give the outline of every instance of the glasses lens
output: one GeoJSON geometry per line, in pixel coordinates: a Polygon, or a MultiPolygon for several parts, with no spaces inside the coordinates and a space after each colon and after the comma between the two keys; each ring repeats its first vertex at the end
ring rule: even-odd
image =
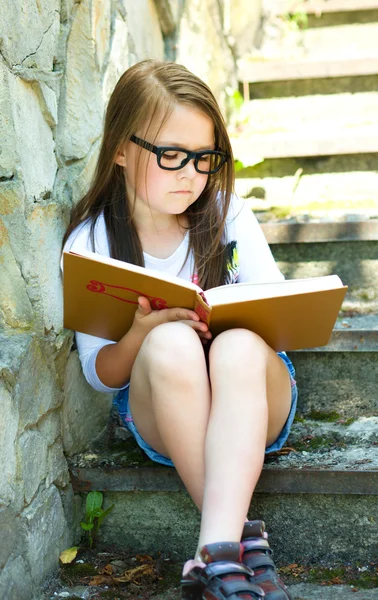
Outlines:
{"type": "Polygon", "coordinates": [[[206,173],[212,173],[217,171],[225,162],[225,158],[223,154],[219,153],[208,153],[210,154],[203,153],[198,156],[197,161],[197,168],[199,172],[206,173]]]}
{"type": "Polygon", "coordinates": [[[182,164],[187,158],[187,153],[182,151],[174,150],[167,150],[161,155],[160,159],[160,163],[163,168],[170,169],[176,169],[180,168],[182,164]]]}

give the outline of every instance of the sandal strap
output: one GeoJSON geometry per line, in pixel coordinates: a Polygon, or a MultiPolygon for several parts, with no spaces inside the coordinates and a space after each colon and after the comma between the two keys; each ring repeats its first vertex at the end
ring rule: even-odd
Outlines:
{"type": "Polygon", "coordinates": [[[252,537],[263,537],[265,530],[265,522],[261,520],[251,520],[253,521],[248,521],[244,523],[244,525],[241,539],[242,541],[247,538],[252,537]]]}
{"type": "Polygon", "coordinates": [[[271,548],[268,541],[262,538],[256,538],[254,539],[248,539],[244,541],[243,542],[244,553],[248,551],[255,551],[266,552],[270,554],[274,553],[273,552],[271,548]]]}
{"type": "Polygon", "coordinates": [[[212,563],[208,565],[199,573],[199,577],[204,581],[208,582],[215,577],[219,577],[231,575],[242,575],[251,578],[253,575],[253,571],[241,563],[221,561],[221,562],[212,563]]]}
{"type": "Polygon", "coordinates": [[[201,548],[200,555],[203,562],[209,564],[220,561],[225,562],[241,562],[243,551],[243,546],[238,542],[222,542],[218,543],[211,543],[201,548]]]}
{"type": "Polygon", "coordinates": [[[219,589],[226,598],[232,600],[235,594],[235,600],[240,600],[240,596],[236,596],[236,594],[244,593],[252,594],[252,598],[258,600],[262,600],[265,595],[263,591],[260,587],[250,583],[247,581],[230,581],[222,582],[219,589]]]}
{"type": "Polygon", "coordinates": [[[274,562],[270,556],[256,553],[257,554],[251,554],[248,558],[248,566],[253,570],[260,568],[273,568],[274,572],[277,569],[274,562]]]}

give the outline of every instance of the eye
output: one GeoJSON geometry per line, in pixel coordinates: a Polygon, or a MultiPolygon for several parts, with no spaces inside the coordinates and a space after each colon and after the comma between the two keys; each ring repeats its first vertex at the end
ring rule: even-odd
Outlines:
{"type": "Polygon", "coordinates": [[[208,154],[202,154],[204,155],[200,155],[199,160],[202,163],[206,163],[206,164],[210,163],[212,155],[208,154]]]}
{"type": "Polygon", "coordinates": [[[169,151],[171,152],[165,152],[162,156],[164,160],[172,160],[177,159],[178,155],[178,153],[173,151],[169,151]]]}

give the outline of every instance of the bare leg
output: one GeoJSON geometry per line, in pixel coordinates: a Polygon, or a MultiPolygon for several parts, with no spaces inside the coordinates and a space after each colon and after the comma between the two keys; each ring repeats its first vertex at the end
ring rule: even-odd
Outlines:
{"type": "Polygon", "coordinates": [[[206,438],[205,453],[206,474],[199,546],[222,540],[239,541],[251,498],[263,466],[265,447],[277,438],[288,416],[291,402],[291,390],[290,381],[285,365],[272,349],[267,346],[263,340],[251,332],[236,328],[223,333],[214,340],[210,352],[210,375],[212,391],[212,404],[206,438]]]}
{"type": "Polygon", "coordinates": [[[228,331],[218,336],[213,342],[210,353],[210,365],[211,393],[202,346],[195,331],[181,323],[168,323],[154,329],[146,339],[136,360],[131,377],[130,406],[137,428],[144,439],[157,451],[172,458],[180,476],[197,506],[202,512],[199,546],[216,541],[239,541],[251,497],[262,468],[265,447],[277,438],[288,416],[291,399],[290,380],[285,366],[279,357],[257,335],[242,329],[228,331]]]}
{"type": "Polygon", "coordinates": [[[204,484],[204,445],[210,409],[210,386],[203,347],[196,332],[184,323],[167,323],[157,327],[149,334],[144,342],[133,367],[130,385],[130,407],[134,421],[141,436],[158,452],[172,459],[179,474],[197,507],[201,510],[204,484]]]}

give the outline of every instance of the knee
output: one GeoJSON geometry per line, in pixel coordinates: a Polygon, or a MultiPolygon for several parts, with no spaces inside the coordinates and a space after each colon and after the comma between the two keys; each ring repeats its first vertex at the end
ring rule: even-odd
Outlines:
{"type": "Polygon", "coordinates": [[[261,368],[266,369],[268,360],[269,348],[265,341],[255,333],[245,329],[232,329],[224,332],[217,336],[213,342],[210,351],[210,366],[219,366],[225,369],[246,368],[250,370],[253,368],[261,368]]]}
{"type": "Polygon", "coordinates": [[[184,376],[193,372],[199,353],[203,353],[202,346],[197,333],[189,326],[184,323],[176,322],[165,323],[154,328],[145,338],[142,349],[145,356],[151,373],[156,372],[161,377],[168,373],[170,377],[175,376],[184,376]]]}

